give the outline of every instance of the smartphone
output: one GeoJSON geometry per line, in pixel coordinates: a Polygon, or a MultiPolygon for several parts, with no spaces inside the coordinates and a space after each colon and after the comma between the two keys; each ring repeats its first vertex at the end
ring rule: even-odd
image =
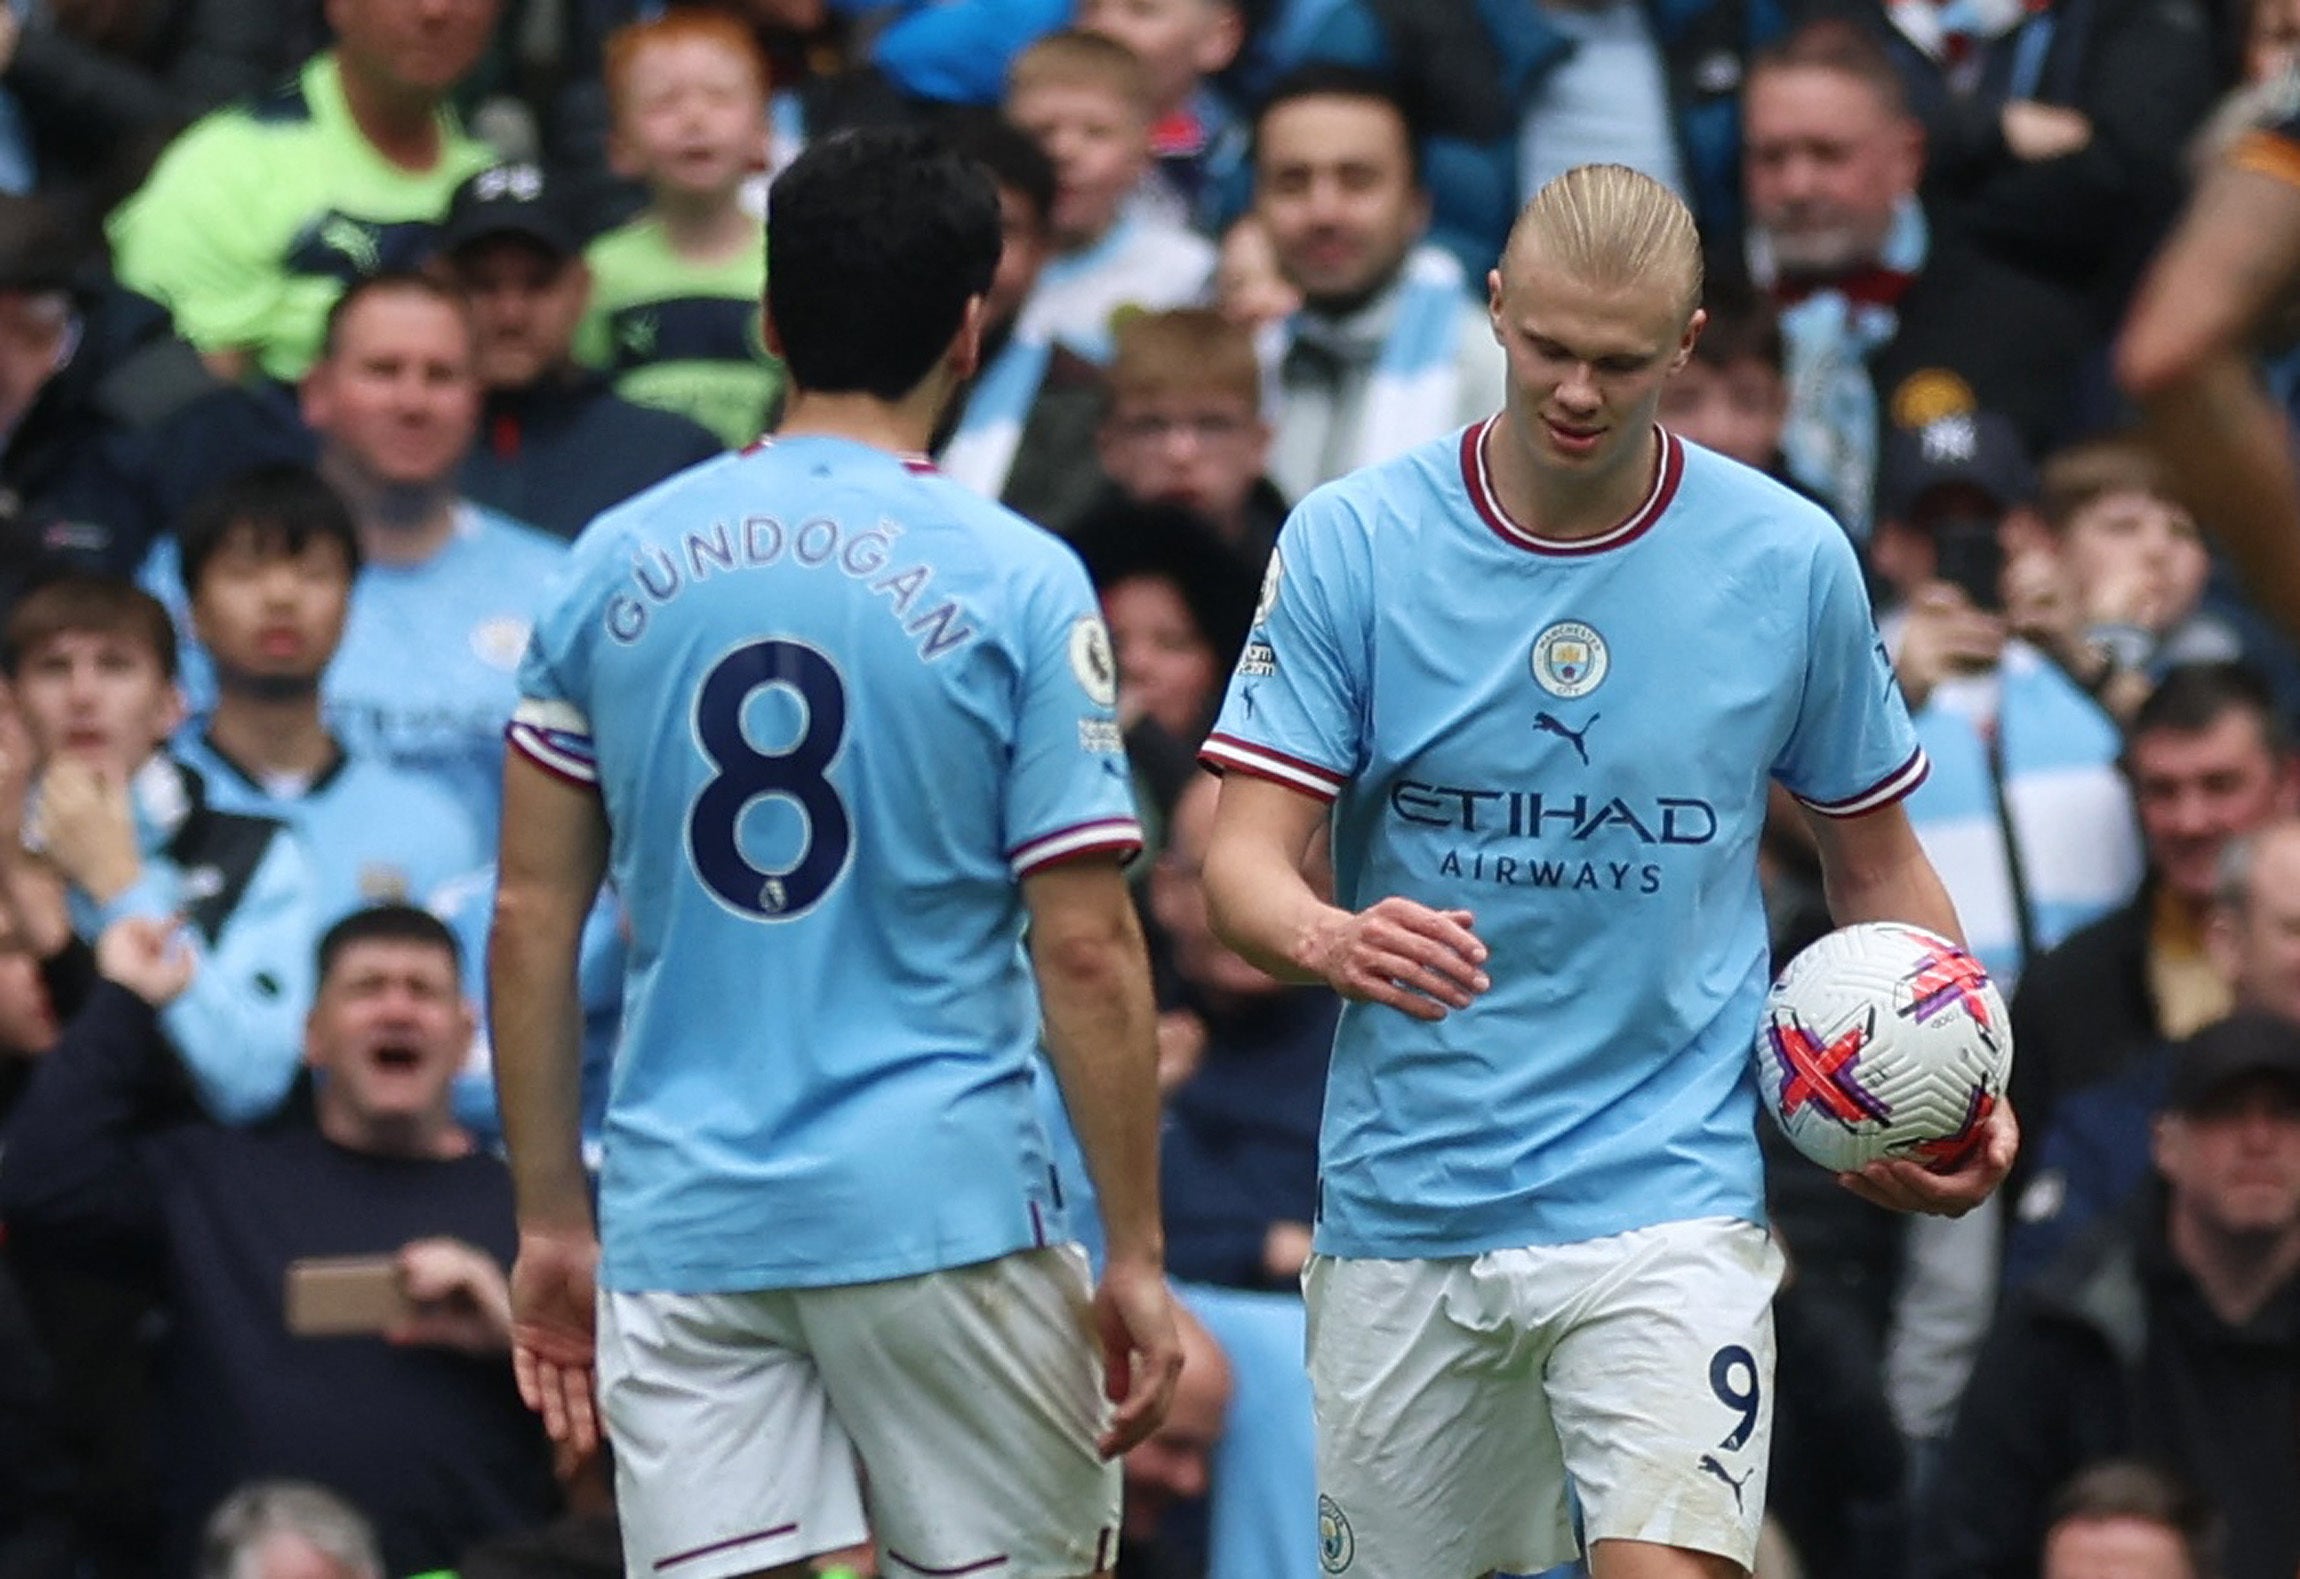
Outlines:
{"type": "Polygon", "coordinates": [[[1960,588],[1978,610],[1995,613],[2003,610],[2001,586],[2005,557],[1995,521],[1958,519],[1940,522],[1933,530],[1937,578],[1960,588]]]}
{"type": "Polygon", "coordinates": [[[297,1336],[372,1335],[381,1333],[408,1317],[412,1308],[402,1289],[396,1256],[386,1254],[298,1259],[288,1266],[285,1284],[285,1315],[287,1331],[297,1336]]]}

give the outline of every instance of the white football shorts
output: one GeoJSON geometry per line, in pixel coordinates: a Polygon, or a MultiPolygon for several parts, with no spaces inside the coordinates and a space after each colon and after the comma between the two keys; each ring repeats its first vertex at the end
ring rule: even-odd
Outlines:
{"type": "Polygon", "coordinates": [[[1586,1540],[1631,1539],[1725,1555],[1750,1565],[1764,1511],[1775,1351],[1770,1306],[1784,1263],[1767,1232],[1743,1220],[1712,1218],[1661,1225],[1592,1241],[1439,1260],[1313,1259],[1304,1274],[1317,1435],[1320,1556],[1325,1572],[1360,1579],[1473,1579],[1490,1571],[1535,1572],[1576,1556],[1575,1503],[1586,1540]]]}
{"type": "Polygon", "coordinates": [[[614,1456],[627,1572],[645,1579],[727,1579],[876,1538],[887,1575],[995,1573],[1001,1579],[1077,1579],[1115,1561],[1121,1471],[1094,1448],[1107,1413],[1090,1315],[1091,1289],[1084,1253],[1068,1245],[1025,1251],[980,1264],[871,1284],[725,1295],[601,1292],[598,1322],[598,1389],[614,1456]]]}

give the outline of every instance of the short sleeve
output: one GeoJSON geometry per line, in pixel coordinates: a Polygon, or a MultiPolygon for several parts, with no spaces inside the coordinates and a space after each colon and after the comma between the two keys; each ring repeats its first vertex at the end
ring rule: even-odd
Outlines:
{"type": "Polygon", "coordinates": [[[1852,546],[1833,527],[1820,539],[1808,583],[1807,660],[1798,710],[1787,741],[1774,766],[1774,775],[1808,808],[1825,815],[1850,818],[1906,797],[1925,777],[1928,767],[1868,603],[1852,546]]]}
{"type": "Polygon", "coordinates": [[[1014,744],[1003,806],[1007,859],[1017,879],[1063,861],[1091,854],[1134,855],[1143,844],[1122,735],[1116,719],[1117,671],[1114,653],[1082,566],[1067,553],[1031,586],[1018,612],[1023,628],[1016,633],[1018,668],[1014,744]]]}
{"type": "Polygon", "coordinates": [[[1360,764],[1366,686],[1364,573],[1344,551],[1355,522],[1314,495],[1290,519],[1268,561],[1252,631],[1201,759],[1217,771],[1236,771],[1271,780],[1324,801],[1333,801],[1360,764]]]}
{"type": "Polygon", "coordinates": [[[586,568],[590,558],[579,551],[567,558],[545,589],[542,608],[531,631],[517,671],[518,698],[505,733],[508,746],[542,769],[573,784],[596,788],[599,778],[589,702],[581,683],[587,668],[583,645],[588,632],[608,620],[611,610],[594,610],[586,568]]]}

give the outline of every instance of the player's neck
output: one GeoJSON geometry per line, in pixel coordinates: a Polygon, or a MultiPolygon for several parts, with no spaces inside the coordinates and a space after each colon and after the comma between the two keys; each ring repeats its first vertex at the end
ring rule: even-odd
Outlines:
{"type": "Polygon", "coordinates": [[[899,401],[889,402],[864,393],[794,390],[777,437],[828,436],[844,438],[898,455],[926,454],[948,387],[939,373],[899,401]]]}
{"type": "Polygon", "coordinates": [[[316,684],[293,696],[264,696],[220,674],[217,700],[206,731],[212,746],[232,763],[256,779],[287,776],[313,780],[337,761],[341,751],[322,723],[316,684]]]}
{"type": "Polygon", "coordinates": [[[442,141],[437,115],[438,103],[429,96],[395,89],[379,81],[339,54],[339,76],[346,105],[363,138],[388,162],[405,170],[429,170],[440,158],[442,141]]]}
{"type": "Polygon", "coordinates": [[[1600,474],[1580,475],[1536,465],[1515,429],[1513,418],[1507,411],[1486,437],[1486,461],[1494,493],[1508,517],[1538,536],[1570,542],[1601,536],[1635,515],[1652,493],[1661,440],[1658,428],[1649,427],[1643,439],[1621,461],[1600,474]]]}
{"type": "Polygon", "coordinates": [[[735,193],[692,194],[657,191],[651,209],[673,254],[685,262],[713,264],[730,260],[764,245],[760,223],[742,209],[735,193]]]}
{"type": "Polygon", "coordinates": [[[2233,1235],[2221,1232],[2175,1201],[2166,1215],[2166,1233],[2176,1260],[2193,1276],[2206,1302],[2223,1321],[2234,1327],[2248,1323],[2278,1291],[2300,1273],[2300,1228],[2288,1228],[2280,1233],[2233,1235]]]}

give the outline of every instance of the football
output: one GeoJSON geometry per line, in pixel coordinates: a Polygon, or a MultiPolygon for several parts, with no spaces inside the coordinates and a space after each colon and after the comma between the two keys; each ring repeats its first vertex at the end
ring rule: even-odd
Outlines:
{"type": "Polygon", "coordinates": [[[1861,923],[1829,933],[1796,957],[1771,987],[1754,1046],[1755,1073],[1766,1108],[1796,1149],[1813,1162],[1835,1171],[1857,1170],[1880,1157],[1905,1157],[1945,1169],[1954,1167],[1978,1140],[1985,1122],[2004,1095],[2013,1050],[2005,1004],[1980,963],[1958,945],[1925,929],[1901,923],[1861,923]]]}

